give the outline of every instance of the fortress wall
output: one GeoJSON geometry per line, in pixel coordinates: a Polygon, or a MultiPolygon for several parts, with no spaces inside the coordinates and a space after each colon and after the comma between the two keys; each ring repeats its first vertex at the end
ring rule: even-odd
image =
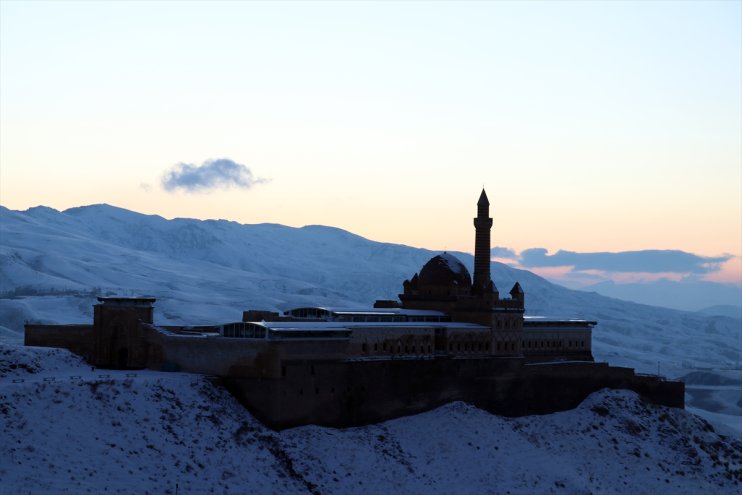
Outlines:
{"type": "Polygon", "coordinates": [[[177,335],[165,333],[149,326],[146,338],[149,349],[148,367],[159,369],[163,367],[208,375],[280,378],[282,373],[281,364],[282,360],[339,360],[345,357],[348,343],[347,339],[331,339],[313,340],[309,339],[281,340],[192,336],[177,335]]]}
{"type": "Polygon", "coordinates": [[[485,408],[503,414],[517,415],[539,413],[548,413],[574,408],[591,393],[604,388],[631,390],[639,394],[646,400],[655,404],[681,408],[684,408],[684,383],[664,380],[655,376],[637,375],[631,368],[611,367],[607,363],[571,362],[562,363],[534,364],[525,366],[517,388],[513,390],[514,404],[522,404],[511,411],[502,411],[498,405],[492,404],[485,408]],[[529,398],[538,397],[536,401],[529,398]]]}
{"type": "Polygon", "coordinates": [[[524,359],[527,364],[542,363],[567,362],[576,362],[581,361],[592,362],[594,359],[590,352],[579,350],[573,350],[556,353],[545,352],[531,349],[529,352],[524,352],[524,359]]]}
{"type": "Polygon", "coordinates": [[[477,387],[477,378],[494,374],[511,375],[521,367],[521,360],[505,358],[461,359],[450,358],[436,359],[398,359],[321,362],[284,362],[285,376],[278,380],[227,377],[224,381],[228,389],[257,417],[270,426],[278,429],[305,424],[314,424],[341,427],[373,423],[396,417],[418,413],[457,400],[466,400],[477,387]]]}
{"type": "Polygon", "coordinates": [[[63,348],[67,349],[76,354],[87,359],[91,356],[93,348],[92,336],[93,326],[88,324],[72,325],[45,325],[25,324],[24,341],[24,345],[29,346],[63,348]]]}
{"type": "Polygon", "coordinates": [[[426,328],[406,328],[404,334],[392,327],[385,328],[375,327],[354,327],[348,349],[349,356],[388,355],[405,353],[432,354],[434,332],[432,327],[426,328]]]}
{"type": "Polygon", "coordinates": [[[232,367],[242,368],[244,372],[260,375],[265,368],[265,373],[269,372],[267,363],[260,359],[260,355],[265,353],[267,346],[265,340],[247,342],[247,339],[211,338],[206,337],[172,336],[168,335],[152,341],[153,345],[159,347],[158,351],[149,355],[157,354],[157,359],[150,359],[148,366],[158,368],[162,365],[175,368],[187,372],[224,376],[229,374],[232,367]],[[239,341],[239,345],[235,345],[235,341],[239,341]]]}
{"type": "Polygon", "coordinates": [[[559,328],[530,328],[526,327],[523,331],[522,336],[522,349],[525,355],[547,355],[551,354],[565,356],[574,353],[584,352],[590,354],[591,350],[592,333],[590,329],[576,328],[569,329],[559,328]]]}
{"type": "Polygon", "coordinates": [[[590,394],[603,388],[621,388],[635,391],[651,402],[674,407],[683,407],[684,384],[635,375],[631,369],[610,367],[604,363],[571,363],[524,365],[518,358],[450,359],[409,359],[330,362],[285,362],[283,379],[268,379],[237,377],[224,378],[226,386],[251,412],[268,425],[278,429],[308,424],[344,427],[366,424],[425,411],[452,401],[461,400],[496,414],[511,416],[549,413],[574,408],[590,394]]]}

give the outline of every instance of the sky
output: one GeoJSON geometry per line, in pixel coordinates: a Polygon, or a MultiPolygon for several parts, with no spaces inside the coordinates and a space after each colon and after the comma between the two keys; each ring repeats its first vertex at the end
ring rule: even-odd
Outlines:
{"type": "Polygon", "coordinates": [[[0,204],[15,210],[42,204],[58,209],[102,202],[162,217],[223,218],[244,223],[319,224],[337,226],[375,240],[436,249],[472,251],[475,204],[484,186],[492,203],[493,246],[506,247],[521,257],[532,248],[584,253],[654,250],[677,250],[712,259],[724,256],[712,278],[739,283],[742,275],[742,1],[423,2],[24,2],[0,1],[0,204]]]}

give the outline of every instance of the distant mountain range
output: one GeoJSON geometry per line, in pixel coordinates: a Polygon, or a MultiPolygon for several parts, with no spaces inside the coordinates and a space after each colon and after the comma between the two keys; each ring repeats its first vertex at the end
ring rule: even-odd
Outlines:
{"type": "Polygon", "coordinates": [[[603,282],[586,287],[582,290],[591,290],[607,296],[629,301],[690,311],[702,311],[708,314],[717,314],[742,318],[742,289],[733,285],[696,280],[685,280],[675,281],[662,279],[657,281],[637,283],[615,283],[611,281],[603,282]]]}
{"type": "MultiPolygon", "coordinates": [[[[149,295],[157,298],[155,320],[167,324],[238,321],[247,308],[281,310],[302,305],[368,307],[377,298],[396,298],[403,285],[436,252],[412,247],[371,241],[337,228],[318,226],[295,228],[272,224],[245,225],[223,220],[164,219],[103,204],[68,209],[62,212],[42,206],[20,212],[0,207],[0,325],[7,336],[17,338],[25,321],[54,322],[85,322],[91,320],[96,295],[149,295]]],[[[566,289],[529,272],[492,263],[492,276],[500,292],[507,292],[517,280],[525,290],[528,315],[567,316],[599,320],[594,332],[595,358],[635,366],[646,371],[656,371],[659,362],[662,372],[678,375],[693,367],[716,368],[739,367],[741,356],[740,319],[701,313],[684,312],[621,301],[589,292],[566,289]]],[[[454,253],[471,269],[474,260],[468,253],[454,253]]]]}
{"type": "Polygon", "coordinates": [[[738,306],[728,305],[715,305],[697,311],[704,314],[720,316],[725,316],[733,318],[742,319],[742,307],[738,306]]]}

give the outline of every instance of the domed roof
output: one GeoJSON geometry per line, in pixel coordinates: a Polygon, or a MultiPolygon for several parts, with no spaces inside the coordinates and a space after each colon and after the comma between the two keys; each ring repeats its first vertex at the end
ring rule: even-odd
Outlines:
{"type": "Polygon", "coordinates": [[[431,285],[444,286],[455,285],[461,288],[471,287],[471,277],[467,269],[463,263],[453,255],[444,252],[442,255],[438,255],[434,257],[425,264],[419,273],[419,283],[422,285],[431,285]]]}

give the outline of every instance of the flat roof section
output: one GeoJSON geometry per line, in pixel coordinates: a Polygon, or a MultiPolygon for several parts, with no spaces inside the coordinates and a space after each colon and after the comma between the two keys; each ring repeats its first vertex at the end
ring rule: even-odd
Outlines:
{"type": "Polygon", "coordinates": [[[233,324],[249,324],[263,327],[273,332],[290,331],[349,331],[355,328],[389,328],[401,330],[407,328],[415,329],[424,328],[447,328],[464,329],[486,331],[491,329],[487,326],[472,323],[454,322],[340,322],[310,321],[304,322],[300,321],[280,322],[231,322],[223,324],[222,326],[233,324]]]}
{"type": "Polygon", "coordinates": [[[283,312],[285,314],[291,314],[295,312],[310,310],[322,311],[334,315],[356,315],[393,316],[401,315],[412,316],[429,316],[444,317],[448,316],[446,313],[434,310],[422,310],[398,308],[363,308],[359,309],[347,308],[316,306],[308,306],[289,309],[283,312]]]}
{"type": "Polygon", "coordinates": [[[97,300],[101,303],[105,304],[118,305],[125,305],[129,306],[134,305],[147,305],[151,306],[156,300],[156,298],[148,297],[97,297],[97,300]]]}
{"type": "Polygon", "coordinates": [[[597,321],[593,320],[547,317],[543,316],[524,316],[524,326],[532,327],[553,326],[593,326],[597,325],[597,321]]]}

